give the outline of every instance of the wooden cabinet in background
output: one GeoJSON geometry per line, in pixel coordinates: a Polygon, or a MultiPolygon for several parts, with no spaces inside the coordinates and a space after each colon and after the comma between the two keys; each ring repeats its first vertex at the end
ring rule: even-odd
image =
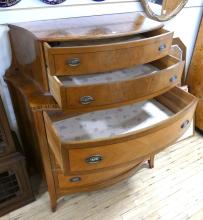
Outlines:
{"type": "Polygon", "coordinates": [[[1,216],[25,205],[33,201],[34,199],[29,180],[26,168],[25,158],[21,153],[17,152],[20,151],[19,144],[15,135],[10,129],[8,121],[4,107],[0,97],[0,216],[1,216]]]}
{"type": "Polygon", "coordinates": [[[13,52],[13,60],[12,67],[6,74],[5,78],[8,84],[19,126],[23,144],[27,147],[27,156],[34,159],[39,164],[39,154],[41,154],[53,211],[56,209],[57,201],[60,197],[71,193],[95,190],[115,183],[133,174],[142,162],[149,161],[149,167],[153,167],[155,154],[172,144],[181,137],[191,123],[197,102],[195,97],[179,88],[184,65],[184,61],[170,52],[174,34],[163,29],[163,25],[158,22],[149,19],[138,13],[128,13],[126,14],[119,14],[21,23],[10,25],[10,33],[13,52]]]}
{"type": "Polygon", "coordinates": [[[187,83],[189,87],[189,91],[197,97],[199,98],[199,100],[196,111],[195,123],[196,127],[202,131],[203,131],[203,18],[200,25],[199,33],[196,42],[195,48],[194,50],[192,59],[190,64],[187,78],[186,83],[187,83]]]}

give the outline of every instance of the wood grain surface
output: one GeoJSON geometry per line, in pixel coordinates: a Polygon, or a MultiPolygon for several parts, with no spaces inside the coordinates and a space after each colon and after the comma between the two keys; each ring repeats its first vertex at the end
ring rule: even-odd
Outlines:
{"type": "Polygon", "coordinates": [[[32,33],[34,37],[35,37],[41,41],[55,41],[72,40],[91,39],[95,39],[108,38],[122,36],[131,35],[139,33],[142,33],[161,28],[163,24],[157,22],[149,19],[139,13],[132,12],[134,13],[126,13],[95,16],[82,17],[65,19],[60,19],[41,21],[12,24],[10,27],[15,28],[20,28],[23,32],[23,29],[28,31],[32,33]]]}
{"type": "Polygon", "coordinates": [[[110,187],[94,192],[79,193],[74,195],[65,195],[59,202],[57,212],[52,213],[50,209],[50,202],[48,193],[42,182],[36,201],[22,208],[8,214],[1,219],[6,220],[27,219],[31,220],[52,219],[56,219],[65,220],[69,219],[80,220],[90,220],[94,219],[101,220],[138,220],[136,219],[163,220],[170,219],[177,220],[201,220],[203,216],[203,147],[202,136],[196,133],[195,136],[175,144],[156,155],[156,161],[154,170],[149,169],[146,163],[142,164],[138,170],[132,177],[110,187]]]}
{"type": "Polygon", "coordinates": [[[111,43],[106,42],[102,44],[79,46],[64,46],[52,47],[45,43],[46,61],[49,68],[51,75],[77,75],[98,73],[126,68],[136,65],[147,63],[163,57],[167,55],[171,46],[173,33],[161,29],[144,34],[144,38],[138,39],[133,36],[132,39],[126,40],[122,37],[119,42],[111,43]],[[73,59],[79,60],[79,64],[73,66],[68,63],[73,59]]]}
{"type": "MultiPolygon", "coordinates": [[[[44,113],[45,122],[47,133],[48,142],[50,147],[55,154],[58,161],[65,174],[71,173],[112,167],[135,160],[141,158],[145,159],[150,156],[160,151],[178,139],[184,132],[186,130],[181,128],[183,122],[187,120],[192,121],[194,111],[196,107],[197,102],[196,98],[177,88],[175,88],[157,98],[160,102],[175,113],[175,115],[168,119],[153,126],[123,135],[111,138],[91,140],[62,142],[56,130],[52,124],[52,118],[46,113],[44,113]],[[95,164],[87,164],[85,159],[92,155],[101,155],[105,159],[101,163],[95,164]]],[[[61,115],[64,119],[65,115],[61,115]]]]}
{"type": "Polygon", "coordinates": [[[52,76],[48,75],[50,91],[53,96],[61,108],[66,109],[66,108],[73,109],[92,107],[97,107],[121,103],[125,103],[129,101],[140,101],[154,97],[159,95],[162,93],[167,91],[172,88],[176,85],[180,84],[183,70],[184,62],[169,56],[167,56],[161,59],[150,63],[152,65],[158,68],[160,70],[155,71],[151,74],[143,74],[133,78],[120,81],[93,84],[81,85],[74,85],[68,86],[64,85],[60,78],[56,76],[52,76]],[[87,105],[83,105],[80,101],[81,97],[90,96],[95,100],[87,105]],[[176,80],[172,82],[170,79],[176,76],[176,80]]]}
{"type": "Polygon", "coordinates": [[[187,83],[189,87],[189,91],[200,99],[199,103],[197,107],[195,121],[196,126],[203,131],[203,74],[202,76],[203,70],[203,18],[200,25],[199,33],[197,39],[190,66],[189,65],[189,70],[187,79],[186,83],[187,83]]]}

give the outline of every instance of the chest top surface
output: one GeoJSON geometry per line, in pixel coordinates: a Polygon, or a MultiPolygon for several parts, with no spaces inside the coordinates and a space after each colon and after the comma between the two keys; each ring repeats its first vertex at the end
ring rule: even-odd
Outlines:
{"type": "Polygon", "coordinates": [[[130,35],[142,33],[154,30],[161,28],[164,24],[152,20],[146,17],[139,13],[124,13],[120,14],[115,14],[95,16],[83,17],[51,20],[48,20],[29,22],[14,24],[10,24],[10,28],[20,28],[32,33],[38,40],[43,41],[61,41],[101,39],[108,38],[120,37],[130,35]]]}

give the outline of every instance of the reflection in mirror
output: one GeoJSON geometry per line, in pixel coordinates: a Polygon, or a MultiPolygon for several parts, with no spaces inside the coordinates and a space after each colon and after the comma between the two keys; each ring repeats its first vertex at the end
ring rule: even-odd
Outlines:
{"type": "Polygon", "coordinates": [[[188,0],[149,0],[141,0],[142,4],[147,15],[151,18],[155,20],[162,21],[168,20],[175,16],[180,10],[184,7],[188,0]]]}
{"type": "Polygon", "coordinates": [[[163,0],[148,0],[149,4],[149,6],[155,14],[160,15],[162,14],[162,4],[163,0]]]}

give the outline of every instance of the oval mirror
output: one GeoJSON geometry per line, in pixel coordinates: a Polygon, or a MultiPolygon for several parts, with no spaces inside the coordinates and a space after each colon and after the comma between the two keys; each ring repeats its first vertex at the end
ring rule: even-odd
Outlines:
{"type": "Polygon", "coordinates": [[[142,5],[146,14],[151,18],[155,20],[161,21],[165,21],[170,19],[176,15],[177,15],[179,11],[183,8],[188,1],[189,0],[141,0],[142,5]]]}

